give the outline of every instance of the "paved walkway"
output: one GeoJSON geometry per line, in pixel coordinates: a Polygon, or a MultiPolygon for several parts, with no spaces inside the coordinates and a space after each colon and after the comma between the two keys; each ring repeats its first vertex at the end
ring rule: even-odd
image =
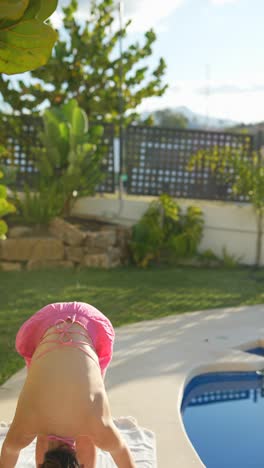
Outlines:
{"type": "MultiPolygon", "coordinates": [[[[264,367],[264,359],[241,351],[250,344],[259,345],[264,343],[264,305],[256,306],[203,311],[125,326],[116,330],[116,341],[114,358],[106,376],[106,385],[114,417],[132,415],[137,419],[139,424],[154,431],[157,438],[158,462],[159,468],[201,468],[203,465],[190,443],[185,433],[180,414],[181,399],[185,384],[194,376],[202,372],[221,370],[250,370],[264,367]]],[[[25,370],[19,372],[0,388],[0,420],[9,421],[13,418],[17,397],[25,379],[25,370]]]]}

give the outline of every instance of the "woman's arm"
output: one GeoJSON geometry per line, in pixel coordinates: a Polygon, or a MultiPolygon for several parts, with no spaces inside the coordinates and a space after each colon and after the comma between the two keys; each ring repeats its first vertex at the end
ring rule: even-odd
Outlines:
{"type": "Polygon", "coordinates": [[[110,453],[114,461],[118,468],[136,468],[136,466],[131,453],[126,443],[122,438],[119,432],[114,423],[109,421],[109,423],[102,426],[98,432],[97,436],[95,440],[95,444],[101,449],[110,453]]]}
{"type": "Polygon", "coordinates": [[[96,468],[96,448],[93,442],[89,437],[85,436],[81,436],[77,439],[76,444],[76,449],[78,461],[82,468],[96,468]]]}
{"type": "Polygon", "coordinates": [[[44,456],[48,449],[48,441],[47,436],[42,435],[38,435],[37,438],[35,454],[36,465],[37,467],[44,462],[44,456]]]}
{"type": "Polygon", "coordinates": [[[13,447],[9,445],[4,442],[3,446],[2,447],[0,458],[0,468],[11,468],[15,467],[19,454],[19,450],[17,450],[13,447]]]}
{"type": "Polygon", "coordinates": [[[94,445],[99,448],[110,453],[114,461],[118,468],[136,468],[136,466],[131,453],[127,445],[113,421],[111,413],[109,401],[105,389],[103,391],[99,391],[95,394],[91,408],[87,415],[88,427],[85,429],[91,440],[94,445]]]}

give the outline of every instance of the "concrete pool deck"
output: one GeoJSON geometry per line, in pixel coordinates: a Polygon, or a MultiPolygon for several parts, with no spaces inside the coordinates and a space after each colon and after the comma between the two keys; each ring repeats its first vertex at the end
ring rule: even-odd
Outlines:
{"type": "MultiPolygon", "coordinates": [[[[158,468],[200,468],[204,466],[189,441],[184,429],[180,413],[181,402],[184,388],[191,378],[203,372],[231,370],[254,370],[264,368],[264,358],[243,352],[243,349],[264,344],[264,305],[257,305],[195,312],[151,321],[145,321],[116,329],[116,340],[114,357],[106,377],[106,386],[114,417],[132,415],[137,419],[138,424],[155,432],[157,441],[158,468]]],[[[0,389],[0,420],[10,421],[14,414],[17,398],[25,378],[25,368],[6,382],[0,389]]]]}

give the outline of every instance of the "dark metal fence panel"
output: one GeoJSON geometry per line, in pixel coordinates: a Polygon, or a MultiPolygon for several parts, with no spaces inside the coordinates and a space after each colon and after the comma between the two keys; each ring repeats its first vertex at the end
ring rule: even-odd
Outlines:
{"type": "Polygon", "coordinates": [[[110,124],[103,124],[104,128],[104,132],[102,144],[100,145],[102,150],[104,151],[104,155],[102,163],[102,170],[105,177],[103,181],[96,189],[97,192],[104,193],[115,193],[115,178],[114,155],[114,126],[110,124]]]}
{"type": "MultiPolygon", "coordinates": [[[[30,187],[38,175],[34,162],[35,158],[35,148],[41,148],[41,143],[39,137],[39,132],[42,128],[42,118],[23,114],[23,117],[15,116],[1,116],[0,143],[7,147],[12,155],[12,158],[5,159],[4,162],[7,166],[15,167],[17,171],[17,177],[16,181],[18,189],[21,189],[26,182],[30,187]]],[[[102,183],[96,189],[97,192],[106,192],[111,193],[115,192],[114,156],[114,129],[112,125],[108,124],[103,124],[104,128],[104,134],[101,142],[98,146],[98,150],[103,152],[103,157],[101,169],[105,177],[102,183]]]]}
{"type": "Polygon", "coordinates": [[[165,193],[178,198],[191,198],[246,201],[246,197],[240,196],[235,197],[232,193],[231,184],[225,182],[217,175],[212,174],[209,168],[204,165],[200,168],[196,166],[193,171],[188,170],[188,164],[191,158],[200,150],[212,150],[216,148],[221,152],[231,148],[239,150],[242,157],[250,158],[253,147],[253,139],[250,135],[230,133],[189,130],[179,130],[154,127],[131,126],[127,129],[126,136],[127,188],[128,193],[135,195],[150,195],[155,196],[165,193]]]}
{"type": "MultiPolygon", "coordinates": [[[[258,149],[259,145],[253,137],[245,134],[191,130],[178,130],[155,127],[131,126],[126,129],[125,142],[125,151],[127,174],[126,192],[135,195],[150,195],[155,196],[166,193],[178,198],[194,198],[229,201],[247,201],[246,197],[232,195],[231,184],[224,182],[223,177],[212,173],[204,163],[201,167],[197,166],[191,171],[187,168],[190,158],[200,150],[213,150],[217,148],[220,154],[229,149],[239,150],[241,157],[250,159],[253,149],[258,149]]],[[[42,125],[42,121],[39,117],[25,116],[21,117],[1,116],[0,143],[7,146],[11,151],[13,158],[5,160],[7,165],[13,165],[17,168],[18,174],[17,180],[18,188],[22,188],[25,182],[31,186],[38,175],[34,164],[35,148],[41,146],[38,135],[42,125]]],[[[104,155],[101,168],[105,178],[101,184],[96,188],[97,192],[115,193],[114,144],[114,127],[110,124],[104,124],[104,137],[100,146],[104,155]]]]}
{"type": "Polygon", "coordinates": [[[17,175],[16,180],[17,188],[20,189],[25,182],[30,185],[33,183],[33,179],[37,176],[37,170],[34,164],[34,152],[35,148],[42,147],[38,135],[38,133],[41,128],[41,119],[37,117],[35,118],[26,115],[22,118],[17,116],[1,116],[1,130],[0,135],[1,143],[10,151],[11,157],[6,159],[3,162],[8,166],[15,167],[17,175]]]}

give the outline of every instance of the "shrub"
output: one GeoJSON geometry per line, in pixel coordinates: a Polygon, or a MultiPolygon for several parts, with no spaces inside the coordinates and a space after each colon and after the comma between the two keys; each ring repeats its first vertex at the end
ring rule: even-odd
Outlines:
{"type": "Polygon", "coordinates": [[[28,185],[25,185],[24,188],[23,198],[17,198],[16,202],[19,208],[20,214],[19,219],[25,223],[31,225],[47,225],[53,217],[54,218],[61,210],[62,198],[57,192],[57,187],[53,183],[49,188],[42,185],[38,191],[32,191],[28,185]]]}
{"type": "MultiPolygon", "coordinates": [[[[6,215],[10,213],[15,212],[15,206],[7,200],[7,189],[5,185],[4,184],[0,184],[0,239],[5,239],[8,228],[6,223],[2,218],[6,215]]],[[[0,179],[4,178],[4,173],[0,169],[0,179]]],[[[2,149],[0,147],[0,158],[2,149]]]]}
{"type": "Polygon", "coordinates": [[[229,253],[225,247],[223,247],[222,252],[222,263],[224,267],[232,269],[233,268],[237,268],[241,262],[242,260],[242,256],[237,257],[236,255],[233,255],[229,253]]]}
{"type": "Polygon", "coordinates": [[[203,228],[204,222],[202,212],[200,208],[191,206],[187,208],[186,213],[183,214],[179,205],[167,194],[163,194],[155,201],[151,203],[148,209],[138,223],[134,225],[132,231],[131,252],[133,261],[140,267],[146,267],[151,260],[162,260],[166,262],[177,262],[177,259],[181,258],[194,256],[202,237],[203,228]]]}

